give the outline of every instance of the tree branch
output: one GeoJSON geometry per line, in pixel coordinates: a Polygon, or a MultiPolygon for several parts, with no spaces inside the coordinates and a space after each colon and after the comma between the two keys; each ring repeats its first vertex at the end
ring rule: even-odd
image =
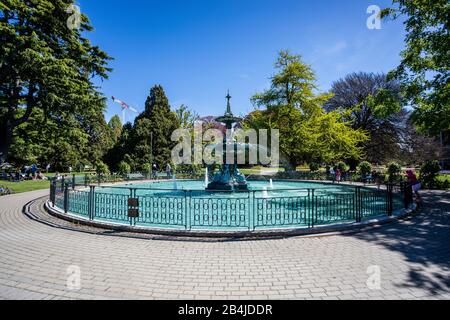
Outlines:
{"type": "Polygon", "coordinates": [[[32,113],[34,108],[34,94],[36,90],[34,85],[30,85],[29,91],[28,92],[26,102],[27,100],[27,105],[25,113],[23,116],[19,118],[14,120],[14,126],[18,126],[28,120],[32,113]]]}

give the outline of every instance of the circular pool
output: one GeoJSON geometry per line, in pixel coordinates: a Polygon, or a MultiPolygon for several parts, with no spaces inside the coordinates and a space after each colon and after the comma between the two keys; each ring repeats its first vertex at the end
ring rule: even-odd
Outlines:
{"type": "Polygon", "coordinates": [[[401,208],[402,202],[400,197],[383,189],[369,188],[339,184],[292,181],[249,181],[249,191],[212,192],[206,191],[204,181],[186,180],[164,181],[141,183],[131,183],[113,186],[101,186],[73,190],[66,188],[65,192],[57,191],[64,188],[56,188],[53,205],[69,215],[83,219],[116,225],[125,225],[139,228],[173,230],[234,232],[282,229],[309,228],[318,226],[349,222],[358,222],[380,216],[391,215],[393,210],[401,208]]]}

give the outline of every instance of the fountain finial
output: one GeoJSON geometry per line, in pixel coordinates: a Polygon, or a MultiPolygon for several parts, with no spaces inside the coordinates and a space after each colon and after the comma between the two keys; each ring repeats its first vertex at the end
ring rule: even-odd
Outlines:
{"type": "Polygon", "coordinates": [[[228,90],[228,93],[226,97],[227,101],[227,106],[225,114],[223,116],[216,118],[216,121],[221,122],[226,124],[226,128],[228,129],[232,129],[233,124],[241,121],[242,119],[234,116],[231,110],[231,105],[230,100],[232,98],[228,90]]]}
{"type": "Polygon", "coordinates": [[[232,97],[230,95],[229,89],[226,97],[227,101],[227,107],[226,114],[232,114],[231,109],[231,105],[230,101],[232,97]]]}

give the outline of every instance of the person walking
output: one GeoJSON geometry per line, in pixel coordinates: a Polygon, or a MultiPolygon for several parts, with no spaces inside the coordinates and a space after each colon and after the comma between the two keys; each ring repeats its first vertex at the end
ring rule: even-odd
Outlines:
{"type": "Polygon", "coordinates": [[[156,179],[157,177],[157,166],[155,162],[152,167],[152,175],[153,179],[156,179]]]}
{"type": "Polygon", "coordinates": [[[341,180],[341,171],[338,167],[336,170],[336,182],[338,182],[338,184],[341,180]]]}
{"type": "Polygon", "coordinates": [[[415,195],[416,199],[416,203],[418,207],[418,208],[422,208],[422,199],[419,193],[419,191],[422,187],[421,182],[418,180],[416,175],[412,170],[408,169],[406,172],[406,175],[407,179],[411,186],[412,190],[415,195]]]}
{"type": "Polygon", "coordinates": [[[169,163],[168,163],[166,167],[167,178],[170,179],[172,175],[172,169],[169,163]]]}

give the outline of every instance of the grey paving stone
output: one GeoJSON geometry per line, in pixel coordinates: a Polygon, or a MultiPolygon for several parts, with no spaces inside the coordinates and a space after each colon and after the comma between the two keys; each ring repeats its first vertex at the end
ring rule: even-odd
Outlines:
{"type": "Polygon", "coordinates": [[[78,227],[50,216],[43,209],[43,200],[35,201],[30,208],[35,218],[31,219],[22,213],[22,207],[30,201],[49,194],[47,190],[0,197],[0,299],[256,299],[450,299],[450,192],[423,192],[426,205],[423,213],[407,220],[353,234],[318,237],[303,237],[258,241],[189,241],[185,239],[178,241],[148,237],[138,238],[127,235],[115,236],[94,228],[78,227]],[[367,287],[367,267],[373,265],[381,267],[381,290],[372,290],[367,287]],[[81,271],[81,290],[69,290],[67,286],[67,268],[72,265],[79,266],[81,271]]]}

